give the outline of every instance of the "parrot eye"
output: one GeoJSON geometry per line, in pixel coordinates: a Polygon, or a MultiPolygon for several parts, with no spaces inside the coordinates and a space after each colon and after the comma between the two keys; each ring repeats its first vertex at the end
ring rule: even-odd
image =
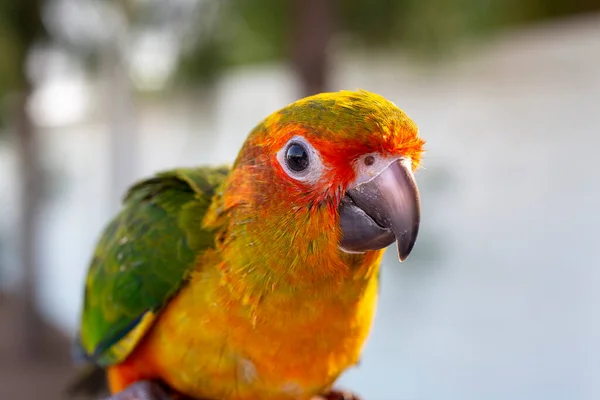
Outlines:
{"type": "Polygon", "coordinates": [[[312,147],[306,139],[298,135],[290,139],[278,152],[276,156],[279,163],[285,172],[293,179],[301,181],[307,181],[313,183],[318,181],[321,177],[323,166],[318,151],[312,147]]]}
{"type": "Polygon", "coordinates": [[[300,172],[305,170],[309,165],[309,155],[304,146],[298,143],[291,143],[287,148],[285,157],[287,166],[292,170],[296,172],[300,172]]]}

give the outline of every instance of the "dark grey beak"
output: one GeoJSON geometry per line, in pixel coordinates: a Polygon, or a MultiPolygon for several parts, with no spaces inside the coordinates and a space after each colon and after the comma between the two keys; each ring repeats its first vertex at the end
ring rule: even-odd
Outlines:
{"type": "Polygon", "coordinates": [[[418,233],[420,221],[420,201],[417,186],[411,168],[410,160],[399,159],[393,162],[374,178],[347,191],[339,206],[340,224],[343,234],[340,246],[343,250],[350,252],[361,252],[382,249],[397,240],[399,260],[403,261],[407,258],[414,246],[418,233]]]}

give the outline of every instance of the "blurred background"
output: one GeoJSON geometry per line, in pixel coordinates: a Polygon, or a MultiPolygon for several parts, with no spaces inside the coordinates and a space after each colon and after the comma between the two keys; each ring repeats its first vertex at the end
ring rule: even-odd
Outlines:
{"type": "Polygon", "coordinates": [[[363,88],[387,96],[415,120],[428,144],[423,167],[417,175],[423,202],[423,226],[414,253],[406,263],[398,265],[393,249],[386,254],[378,317],[360,365],[343,376],[338,385],[355,390],[369,400],[600,399],[600,263],[598,259],[600,215],[600,171],[596,165],[600,148],[600,0],[253,0],[1,0],[0,11],[0,399],[59,399],[73,371],[68,345],[77,328],[84,276],[95,244],[105,223],[117,211],[123,191],[136,179],[176,166],[232,162],[247,134],[262,118],[297,98],[320,91],[363,88]]]}

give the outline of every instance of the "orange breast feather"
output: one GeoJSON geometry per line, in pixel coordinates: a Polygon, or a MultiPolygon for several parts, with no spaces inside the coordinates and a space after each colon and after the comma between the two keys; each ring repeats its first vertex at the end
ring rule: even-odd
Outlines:
{"type": "Polygon", "coordinates": [[[307,399],[327,389],[344,370],[358,362],[362,347],[370,329],[375,310],[378,288],[377,271],[382,252],[374,252],[342,279],[335,282],[328,281],[306,293],[272,292],[256,298],[241,297],[224,278],[219,267],[207,268],[193,276],[192,280],[166,307],[147,336],[125,362],[110,369],[109,378],[113,394],[133,382],[142,379],[161,379],[178,391],[193,397],[233,400],[272,400],[307,399]]]}

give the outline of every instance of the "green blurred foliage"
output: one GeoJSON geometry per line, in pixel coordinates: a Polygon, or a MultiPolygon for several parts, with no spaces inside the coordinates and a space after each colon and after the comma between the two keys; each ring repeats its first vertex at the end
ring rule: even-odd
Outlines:
{"type": "MultiPolygon", "coordinates": [[[[556,17],[600,10],[599,0],[413,0],[337,0],[338,16],[336,21],[332,21],[337,31],[345,36],[352,45],[368,48],[388,49],[392,51],[401,51],[426,57],[442,56],[466,39],[481,39],[502,29],[556,17]]],[[[182,75],[196,79],[210,77],[227,67],[273,60],[284,60],[288,55],[289,28],[293,22],[289,1],[273,0],[227,0],[221,2],[216,23],[212,32],[208,35],[211,39],[197,42],[197,46],[188,50],[182,58],[182,75]]]]}
{"type": "MultiPolygon", "coordinates": [[[[202,82],[209,82],[221,71],[226,68],[275,60],[285,59],[287,55],[289,1],[275,0],[259,0],[255,1],[235,0],[227,0],[198,7],[198,14],[207,13],[206,8],[211,6],[216,7],[214,20],[206,21],[194,41],[194,45],[189,47],[183,54],[180,60],[179,77],[185,80],[189,79],[202,82]]],[[[199,21],[203,22],[200,15],[199,21]]]]}
{"type": "MultiPolygon", "coordinates": [[[[2,49],[7,51],[7,53],[2,53],[2,65],[0,72],[8,74],[5,76],[0,76],[0,82],[3,82],[2,87],[13,90],[18,90],[27,85],[27,79],[25,70],[25,66],[27,53],[36,42],[44,36],[46,32],[43,26],[41,18],[41,0],[4,0],[0,2],[0,39],[2,43],[2,49]]],[[[0,96],[4,93],[0,91],[0,96]]]]}
{"type": "Polygon", "coordinates": [[[289,25],[289,2],[278,0],[263,0],[250,2],[242,0],[231,0],[226,10],[234,17],[229,20],[229,34],[224,36],[229,53],[227,62],[232,65],[238,65],[266,61],[272,59],[281,59],[287,55],[287,42],[288,36],[287,29],[289,25]]]}
{"type": "MultiPolygon", "coordinates": [[[[465,39],[480,39],[501,29],[555,17],[600,10],[600,0],[332,0],[322,1],[334,1],[338,11],[332,26],[345,40],[345,45],[402,52],[430,57],[444,55],[465,39]]],[[[289,40],[294,18],[291,10],[292,0],[198,0],[193,12],[185,13],[191,27],[183,38],[183,50],[178,63],[177,77],[187,83],[212,83],[219,73],[230,67],[276,60],[287,60],[290,54],[289,40]]],[[[8,92],[17,90],[27,83],[24,72],[24,61],[28,49],[45,34],[41,20],[42,0],[0,0],[0,98],[8,92]]],[[[108,0],[95,0],[96,2],[118,6],[131,26],[157,27],[157,15],[163,15],[169,7],[160,1],[108,0]]],[[[78,52],[82,60],[93,60],[99,48],[78,52]]],[[[45,0],[46,5],[54,0],[45,0]]]]}
{"type": "MultiPolygon", "coordinates": [[[[41,20],[41,0],[1,0],[0,5],[0,101],[5,99],[6,95],[11,93],[29,90],[29,83],[27,78],[26,69],[27,54],[37,41],[43,38],[46,33],[41,20]]],[[[4,109],[7,105],[3,100],[0,104],[3,109],[0,113],[0,126],[2,126],[7,113],[4,109]]]]}
{"type": "Polygon", "coordinates": [[[18,45],[18,41],[14,37],[14,33],[7,25],[0,22],[0,54],[2,55],[0,61],[0,99],[6,94],[17,89],[19,80],[21,79],[21,64],[17,61],[21,58],[19,54],[21,50],[18,45]]]}

